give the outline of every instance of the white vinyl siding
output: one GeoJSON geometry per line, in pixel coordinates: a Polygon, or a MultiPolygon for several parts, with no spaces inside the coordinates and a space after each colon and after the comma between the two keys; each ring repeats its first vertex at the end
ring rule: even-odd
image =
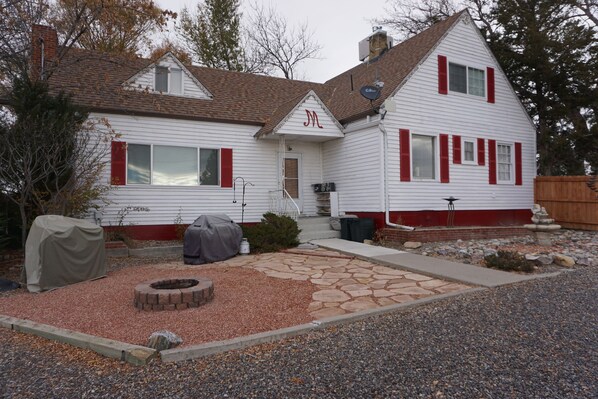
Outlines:
{"type": "Polygon", "coordinates": [[[323,182],[334,182],[338,193],[340,212],[378,212],[383,211],[383,188],[382,183],[383,177],[382,136],[378,126],[365,127],[363,130],[346,133],[344,138],[326,142],[322,144],[323,182]]]}
{"type": "Polygon", "coordinates": [[[343,134],[330,116],[326,112],[319,103],[313,96],[309,96],[289,117],[280,127],[275,133],[280,134],[285,134],[288,141],[297,136],[312,137],[320,137],[326,139],[330,139],[343,137],[343,134]],[[310,116],[308,118],[308,111],[310,116]]]}
{"type": "MultiPolygon", "coordinates": [[[[278,142],[274,140],[255,140],[254,135],[260,127],[239,124],[193,121],[163,118],[93,113],[92,118],[106,118],[116,132],[122,134],[121,141],[139,145],[156,145],[200,148],[200,171],[208,169],[213,165],[219,166],[220,161],[214,157],[203,162],[202,153],[213,154],[210,150],[233,149],[233,177],[241,177],[255,185],[247,187],[245,198],[245,222],[259,222],[263,214],[271,208],[269,192],[277,190],[277,164],[278,142]]],[[[242,219],[240,202],[233,204],[233,189],[203,183],[191,186],[140,184],[130,184],[118,187],[110,192],[108,198],[111,202],[104,210],[103,225],[116,225],[118,211],[127,206],[149,207],[149,212],[130,213],[124,221],[125,224],[150,225],[172,224],[180,209],[184,224],[192,223],[200,214],[225,213],[238,223],[242,219]]],[[[303,214],[316,215],[316,202],[311,185],[322,182],[322,173],[320,145],[316,143],[297,143],[292,144],[293,152],[302,154],[303,166],[302,174],[303,214]]],[[[110,181],[110,167],[106,167],[104,181],[110,181]]]]}
{"type": "Polygon", "coordinates": [[[457,210],[510,209],[529,209],[533,204],[533,179],[536,173],[535,160],[535,130],[496,62],[487,49],[483,40],[473,24],[458,23],[446,36],[415,71],[395,96],[396,112],[388,112],[384,121],[388,133],[389,163],[389,192],[392,211],[446,210],[446,202],[441,199],[452,195],[460,199],[456,204],[457,210]],[[485,165],[454,164],[453,159],[453,140],[449,140],[449,159],[450,183],[423,181],[400,182],[399,129],[407,129],[420,135],[436,135],[443,133],[469,138],[476,141],[480,138],[485,140],[485,165]],[[438,55],[444,55],[451,62],[480,69],[488,67],[495,68],[495,89],[496,103],[489,103],[482,98],[466,95],[438,95],[438,55]],[[494,140],[498,143],[522,142],[522,163],[523,185],[505,184],[493,185],[489,184],[488,140],[494,140]]]}

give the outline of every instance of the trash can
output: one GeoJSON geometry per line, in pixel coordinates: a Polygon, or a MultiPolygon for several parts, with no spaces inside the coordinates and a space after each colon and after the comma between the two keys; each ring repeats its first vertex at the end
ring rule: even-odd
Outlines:
{"type": "MultiPolygon", "coordinates": [[[[352,223],[349,224],[349,236],[351,241],[363,243],[364,240],[370,240],[373,238],[374,228],[374,219],[370,218],[360,218],[358,219],[352,219],[352,223]]],[[[341,233],[342,236],[342,230],[341,233]]]]}
{"type": "Polygon", "coordinates": [[[340,219],[341,225],[341,239],[347,240],[351,240],[351,228],[350,226],[355,223],[358,219],[356,218],[342,218],[340,219]]]}

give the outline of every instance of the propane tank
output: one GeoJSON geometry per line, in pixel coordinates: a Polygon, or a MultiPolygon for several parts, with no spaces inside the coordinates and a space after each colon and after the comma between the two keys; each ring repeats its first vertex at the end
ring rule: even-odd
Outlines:
{"type": "Polygon", "coordinates": [[[250,253],[250,246],[248,241],[246,238],[242,238],[242,241],[240,245],[240,249],[239,253],[242,255],[246,255],[250,253]]]}

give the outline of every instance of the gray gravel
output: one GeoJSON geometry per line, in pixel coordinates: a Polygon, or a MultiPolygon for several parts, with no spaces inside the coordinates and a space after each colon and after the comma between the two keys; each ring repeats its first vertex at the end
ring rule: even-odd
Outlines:
{"type": "MultiPolygon", "coordinates": [[[[0,354],[0,395],[7,398],[44,397],[68,398],[79,397],[149,398],[248,397],[314,397],[471,398],[598,398],[598,268],[587,267],[562,274],[558,277],[533,281],[454,298],[402,312],[378,317],[279,343],[213,357],[205,360],[171,364],[154,363],[144,368],[133,368],[112,360],[96,359],[93,363],[73,360],[64,353],[36,350],[11,338],[0,354]]],[[[16,336],[11,331],[0,331],[0,342],[16,336]]]]}

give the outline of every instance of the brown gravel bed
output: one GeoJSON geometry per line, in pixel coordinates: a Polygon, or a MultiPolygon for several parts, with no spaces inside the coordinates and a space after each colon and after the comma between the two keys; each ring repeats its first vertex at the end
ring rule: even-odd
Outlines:
{"type": "Polygon", "coordinates": [[[151,332],[166,329],[172,331],[184,339],[183,346],[232,338],[309,322],[312,318],[307,310],[313,292],[317,290],[311,283],[271,278],[257,271],[234,267],[198,267],[190,268],[175,264],[161,264],[152,266],[127,268],[110,272],[106,278],[77,284],[50,292],[34,294],[21,290],[8,297],[0,298],[0,314],[21,318],[85,333],[135,344],[145,345],[151,332]],[[148,280],[158,278],[192,277],[203,276],[214,280],[215,296],[213,301],[199,308],[176,311],[143,312],[133,307],[133,294],[135,285],[148,280]]]}

